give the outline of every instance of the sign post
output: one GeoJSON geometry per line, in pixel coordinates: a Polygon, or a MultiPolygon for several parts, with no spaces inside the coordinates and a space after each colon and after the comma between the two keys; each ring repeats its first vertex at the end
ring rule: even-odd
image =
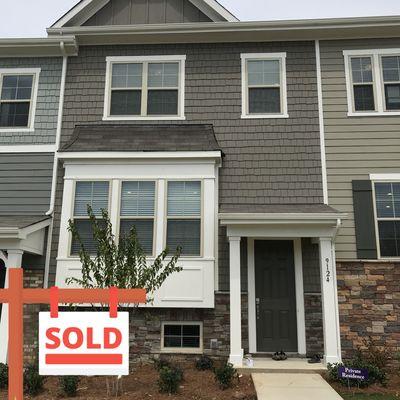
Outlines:
{"type": "MultiPolygon", "coordinates": [[[[8,345],[9,351],[9,400],[23,400],[23,304],[50,304],[51,311],[49,317],[58,318],[58,304],[70,304],[105,303],[110,304],[110,318],[116,318],[121,314],[121,319],[123,314],[117,312],[118,303],[129,304],[138,304],[146,302],[146,293],[145,289],[118,289],[114,288],[106,289],[59,289],[55,288],[47,289],[23,289],[23,268],[18,268],[13,269],[9,268],[9,285],[8,289],[0,289],[0,303],[9,303],[9,341],[8,345]]],[[[113,351],[123,351],[122,347],[118,346],[113,349],[113,351]]],[[[121,369],[124,367],[126,373],[126,364],[118,364],[121,369]]],[[[116,342],[112,344],[115,346],[116,342]]]]}

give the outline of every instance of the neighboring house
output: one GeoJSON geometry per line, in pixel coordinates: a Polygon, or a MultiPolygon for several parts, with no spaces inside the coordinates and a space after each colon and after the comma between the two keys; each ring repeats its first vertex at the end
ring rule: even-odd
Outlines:
{"type": "MultiPolygon", "coordinates": [[[[60,112],[53,187],[54,209],[44,280],[50,285],[65,286],[66,278],[80,274],[78,247],[67,230],[68,220],[73,219],[88,249],[95,250],[85,206],[90,203],[98,216],[101,208],[108,209],[116,238],[135,225],[143,247],[150,259],[167,247],[183,246],[182,272],[172,275],[156,294],[154,304],[138,311],[131,322],[133,355],[147,358],[153,354],[201,354],[227,356],[234,365],[241,365],[245,352],[265,354],[281,350],[302,355],[323,353],[325,362],[340,362],[370,332],[378,335],[382,342],[398,349],[398,274],[393,263],[369,261],[398,247],[397,237],[386,237],[373,247],[375,224],[385,234],[389,224],[396,226],[396,214],[388,215],[388,193],[393,193],[392,207],[396,208],[397,185],[368,185],[369,174],[396,173],[396,124],[387,123],[387,143],[383,143],[379,131],[370,124],[397,118],[384,113],[384,91],[390,108],[399,103],[394,56],[386,60],[391,81],[371,81],[367,58],[360,50],[372,41],[358,42],[357,38],[384,38],[397,36],[400,18],[371,18],[307,21],[240,22],[214,0],[83,0],[48,29],[49,40],[71,39],[80,44],[73,57],[68,57],[60,112]],[[374,116],[359,116],[352,105],[348,116],[346,92],[353,103],[374,116]],[[346,91],[345,65],[354,65],[355,74],[346,91]],[[375,165],[363,157],[359,144],[366,146],[376,158],[375,165]],[[372,189],[378,194],[378,222],[374,222],[372,189]],[[361,138],[375,139],[388,153],[379,152],[361,138]],[[356,59],[345,62],[344,50],[355,50],[356,59]]],[[[396,48],[390,39],[376,39],[377,47],[396,48]]],[[[373,52],[373,65],[378,65],[380,52],[373,52]]]]}
{"type": "Polygon", "coordinates": [[[400,96],[400,38],[360,40],[322,41],[320,45],[327,175],[329,200],[331,206],[348,214],[348,218],[344,221],[336,242],[336,253],[343,349],[349,350],[360,345],[364,337],[373,336],[379,343],[384,344],[394,353],[400,349],[400,311],[399,307],[400,291],[400,96]]]}
{"type": "MultiPolygon", "coordinates": [[[[52,188],[54,157],[59,129],[60,95],[63,72],[66,66],[63,62],[68,54],[75,54],[75,39],[65,38],[61,41],[57,39],[12,39],[0,40],[0,287],[5,287],[7,280],[7,268],[24,266],[26,282],[31,286],[44,286],[44,274],[49,258],[46,254],[50,237],[52,208],[51,195],[52,188]]],[[[0,330],[0,362],[5,362],[7,354],[7,319],[8,307],[4,305],[1,309],[0,330]]],[[[34,341],[36,318],[29,319],[27,344],[34,341]]]]}

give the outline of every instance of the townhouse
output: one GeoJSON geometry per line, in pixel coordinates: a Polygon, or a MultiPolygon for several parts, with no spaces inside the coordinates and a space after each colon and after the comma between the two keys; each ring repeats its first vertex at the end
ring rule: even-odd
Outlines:
{"type": "MultiPolygon", "coordinates": [[[[396,109],[398,66],[395,38],[400,35],[398,18],[369,18],[309,21],[241,22],[214,0],[83,0],[48,29],[47,43],[56,43],[64,57],[54,57],[62,69],[59,85],[54,81],[54,89],[61,93],[52,140],[55,164],[51,154],[46,196],[49,208],[38,213],[49,227],[41,272],[45,285],[65,286],[66,278],[79,275],[80,265],[76,246],[67,230],[69,218],[75,221],[88,249],[95,250],[85,207],[89,202],[98,215],[101,208],[108,209],[116,238],[135,225],[149,260],[167,247],[183,246],[182,272],[170,277],[156,295],[154,304],[138,311],[131,322],[133,356],[147,358],[155,354],[228,356],[232,364],[241,365],[245,352],[267,354],[280,350],[301,355],[324,354],[324,362],[336,362],[349,355],[368,333],[395,350],[399,348],[399,275],[397,271],[396,200],[398,172],[396,109]]],[[[9,62],[19,63],[27,53],[43,51],[28,45],[9,62]]],[[[37,127],[27,138],[42,137],[42,129],[37,127]]],[[[35,263],[30,255],[24,266],[28,271],[35,263]]],[[[26,196],[28,210],[36,195],[26,196]]],[[[48,65],[53,58],[37,58],[48,65]]],[[[22,162],[17,159],[14,170],[19,171],[22,162]]],[[[19,140],[17,131],[12,132],[11,140],[19,140]]],[[[52,106],[57,100],[47,97],[52,106]]]]}

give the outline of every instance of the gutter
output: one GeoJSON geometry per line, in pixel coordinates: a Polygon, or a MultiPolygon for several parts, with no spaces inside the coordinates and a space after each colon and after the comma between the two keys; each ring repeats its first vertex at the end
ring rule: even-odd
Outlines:
{"type": "Polygon", "coordinates": [[[54,210],[57,182],[58,158],[58,152],[60,144],[62,125],[64,103],[65,87],[67,70],[68,60],[68,56],[66,50],[64,41],[60,41],[60,50],[63,55],[62,75],[61,78],[59,102],[55,147],[54,155],[53,168],[52,183],[50,199],[50,208],[45,214],[52,217],[48,232],[46,254],[44,277],[44,288],[48,288],[48,283],[50,266],[51,250],[54,221],[53,214],[54,210]]]}

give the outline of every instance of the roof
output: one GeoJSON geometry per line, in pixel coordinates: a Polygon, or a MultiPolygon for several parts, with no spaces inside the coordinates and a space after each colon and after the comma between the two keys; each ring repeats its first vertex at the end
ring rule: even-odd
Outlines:
{"type": "Polygon", "coordinates": [[[12,228],[23,229],[36,224],[50,219],[50,217],[42,215],[41,216],[21,215],[0,215],[0,228],[12,228]]]}
{"type": "Polygon", "coordinates": [[[319,40],[362,38],[377,38],[400,37],[400,16],[389,16],[385,17],[369,17],[289,20],[267,21],[237,22],[210,22],[163,24],[106,26],[94,27],[89,26],[61,27],[54,26],[46,31],[49,35],[68,34],[75,34],[81,45],[101,44],[158,43],[202,43],[225,42],[243,42],[301,40],[319,40]]]}
{"type": "Polygon", "coordinates": [[[260,214],[315,214],[337,214],[341,212],[327,205],[323,204],[266,204],[262,205],[248,204],[236,204],[234,205],[221,205],[219,212],[229,214],[243,213],[260,214]]]}
{"type": "Polygon", "coordinates": [[[221,151],[215,136],[212,125],[188,124],[182,125],[79,125],[75,127],[74,133],[70,141],[61,148],[60,152],[163,152],[170,151],[174,152],[201,151],[221,151]]]}
{"type": "MultiPolygon", "coordinates": [[[[77,4],[54,23],[50,28],[62,28],[69,24],[69,25],[80,26],[107,4],[111,0],[81,0],[77,4]]],[[[195,6],[208,16],[212,21],[226,21],[233,22],[238,20],[235,16],[224,7],[216,0],[188,0],[195,6]]]]}

